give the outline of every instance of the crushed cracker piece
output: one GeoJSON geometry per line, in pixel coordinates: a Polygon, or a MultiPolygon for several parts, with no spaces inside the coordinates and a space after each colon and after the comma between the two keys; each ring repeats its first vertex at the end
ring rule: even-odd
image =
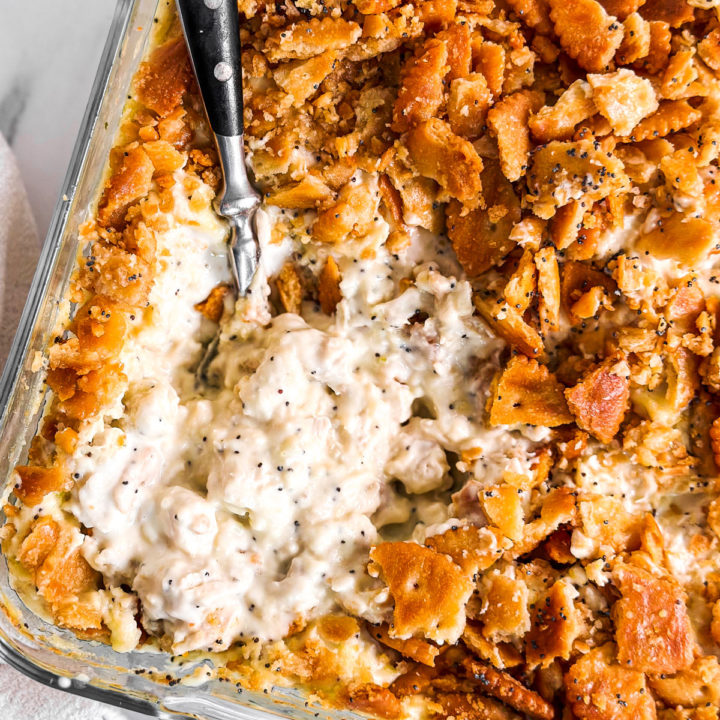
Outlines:
{"type": "Polygon", "coordinates": [[[664,674],[652,676],[649,680],[650,686],[656,695],[669,706],[716,707],[720,705],[720,664],[714,654],[696,658],[692,666],[681,671],[670,677],[664,674]]]}
{"type": "Polygon", "coordinates": [[[476,207],[482,205],[482,190],[481,173],[483,169],[483,163],[471,143],[453,133],[448,124],[436,118],[432,118],[411,129],[407,137],[407,145],[412,163],[419,173],[436,181],[452,197],[476,207]]]}
{"type": "Polygon", "coordinates": [[[622,596],[612,609],[616,627],[616,641],[618,645],[618,661],[639,672],[670,674],[689,667],[693,661],[693,636],[685,601],[685,595],[679,586],[669,578],[656,576],[648,570],[630,563],[620,563],[613,572],[622,596]]]}
{"type": "Polygon", "coordinates": [[[668,23],[661,21],[649,21],[649,48],[647,52],[636,64],[638,68],[652,75],[657,73],[666,67],[670,56],[672,34],[668,23]]]}
{"type": "Polygon", "coordinates": [[[670,193],[680,193],[686,197],[678,197],[679,203],[688,197],[699,199],[703,197],[704,187],[693,155],[685,150],[679,150],[669,155],[664,156],[660,163],[660,169],[665,178],[665,183],[670,193]]]}
{"type": "Polygon", "coordinates": [[[525,637],[525,649],[527,662],[532,667],[536,666],[547,667],[557,658],[568,660],[573,649],[573,644],[581,632],[582,624],[574,602],[577,592],[569,581],[562,579],[553,584],[545,598],[536,602],[531,616],[531,628],[525,637]]]}
{"type": "Polygon", "coordinates": [[[645,2],[647,0],[599,0],[601,4],[609,15],[614,16],[623,21],[631,14],[635,13],[645,2]]]}
{"type": "Polygon", "coordinates": [[[658,108],[658,104],[653,87],[649,80],[638,76],[630,69],[621,69],[613,73],[608,73],[601,75],[592,74],[588,75],[588,81],[593,91],[593,99],[600,113],[609,120],[615,133],[620,136],[628,136],[642,119],[655,112],[658,108]]]}
{"type": "MultiPolygon", "coordinates": [[[[527,584],[522,577],[522,571],[518,575],[513,568],[497,569],[484,574],[479,583],[479,588],[483,598],[482,612],[476,618],[482,622],[482,640],[496,644],[503,642],[516,642],[530,630],[529,593],[527,584]]],[[[463,636],[464,642],[476,652],[480,652],[481,657],[486,657],[485,643],[481,643],[477,633],[469,624],[463,636]]]]}
{"type": "Polygon", "coordinates": [[[135,147],[126,153],[122,163],[118,169],[110,178],[106,186],[99,204],[98,219],[102,225],[110,227],[119,228],[122,224],[129,206],[143,197],[149,192],[155,168],[150,157],[142,147],[135,147]]]}
{"type": "Polygon", "coordinates": [[[562,271],[561,288],[562,306],[572,312],[572,307],[587,293],[596,287],[600,287],[608,297],[613,298],[617,290],[617,285],[613,279],[604,273],[597,270],[587,263],[575,261],[569,261],[563,264],[562,271]]]}
{"type": "Polygon", "coordinates": [[[545,700],[537,693],[529,689],[506,672],[500,671],[484,663],[471,659],[466,659],[463,664],[466,674],[478,682],[478,689],[484,694],[497,698],[525,715],[538,720],[552,720],[555,714],[552,705],[545,700]]]}
{"type": "Polygon", "coordinates": [[[532,28],[538,33],[545,35],[551,34],[552,26],[549,16],[549,8],[546,0],[508,0],[508,4],[528,27],[532,28]]]}
{"type": "Polygon", "coordinates": [[[297,270],[292,262],[288,262],[283,265],[278,275],[276,282],[282,306],[286,312],[291,313],[300,314],[302,305],[303,291],[301,281],[297,270]]]}
{"type": "Polygon", "coordinates": [[[606,69],[622,41],[624,31],[616,19],[607,13],[601,4],[595,0],[576,0],[569,2],[562,0],[549,0],[551,18],[560,43],[569,55],[575,59],[582,68],[591,72],[601,72],[606,69]]]}
{"type": "Polygon", "coordinates": [[[582,295],[570,306],[569,311],[572,316],[579,318],[583,320],[597,316],[601,309],[612,311],[613,307],[611,301],[604,288],[600,286],[594,286],[582,295]]]}
{"type": "Polygon", "coordinates": [[[471,139],[478,137],[483,133],[488,112],[492,102],[492,94],[489,89],[484,75],[480,73],[470,73],[463,77],[451,80],[447,105],[448,119],[452,131],[458,135],[471,139]]]}
{"type": "Polygon", "coordinates": [[[538,310],[540,329],[542,334],[559,329],[561,293],[560,286],[559,268],[556,253],[554,247],[544,247],[535,254],[534,260],[537,270],[537,288],[539,301],[538,310]]]}
{"type": "Polygon", "coordinates": [[[295,59],[307,59],[329,51],[344,49],[357,41],[363,31],[357,23],[340,18],[328,17],[300,21],[296,23],[273,30],[265,41],[265,52],[267,59],[271,62],[276,62],[295,59]]]}
{"type": "Polygon", "coordinates": [[[503,291],[503,294],[507,302],[519,312],[525,312],[532,301],[537,288],[537,272],[533,255],[530,249],[524,251],[517,268],[508,281],[503,291]]]}
{"type": "Polygon", "coordinates": [[[632,131],[630,138],[633,142],[649,139],[659,138],[686,128],[697,122],[701,117],[701,113],[695,109],[685,100],[667,100],[660,103],[656,112],[639,122],[632,131]]]}
{"type": "Polygon", "coordinates": [[[509,539],[516,541],[521,539],[523,530],[524,512],[521,498],[515,486],[508,484],[489,485],[480,495],[483,509],[491,524],[498,528],[509,539]]]}
{"type": "Polygon", "coordinates": [[[691,4],[685,0],[646,0],[641,9],[641,14],[647,19],[651,21],[659,21],[668,23],[671,27],[676,28],[690,22],[694,19],[694,9],[691,4]]]}
{"type": "Polygon", "coordinates": [[[13,489],[14,494],[22,502],[31,507],[39,504],[48,493],[66,490],[72,485],[72,481],[68,474],[59,466],[50,467],[24,466],[16,466],[14,471],[19,478],[19,482],[13,489]]]}
{"type": "Polygon", "coordinates": [[[437,552],[447,555],[471,577],[480,571],[485,571],[495,563],[509,546],[502,534],[491,528],[479,528],[475,526],[467,526],[448,530],[441,534],[428,537],[425,544],[437,552]]]}
{"type": "Polygon", "coordinates": [[[436,699],[442,710],[442,717],[457,720],[520,720],[520,715],[509,710],[506,706],[494,699],[481,696],[475,693],[439,693],[436,699]]]}
{"type": "Polygon", "coordinates": [[[551,140],[566,140],[572,138],[575,127],[581,122],[592,116],[597,111],[590,86],[585,80],[575,80],[562,94],[553,105],[546,105],[530,118],[528,124],[534,138],[540,142],[547,142],[551,140]]]}
{"type": "Polygon", "coordinates": [[[318,297],[322,311],[329,315],[333,314],[342,298],[342,294],[340,290],[341,275],[337,264],[332,255],[329,255],[323,268],[319,275],[318,288],[318,297]]]}
{"type": "Polygon", "coordinates": [[[481,177],[486,190],[486,202],[492,207],[503,207],[506,211],[502,216],[491,219],[489,210],[481,208],[468,210],[454,200],[447,205],[447,232],[459,261],[466,273],[470,276],[478,275],[494,265],[499,265],[515,245],[515,241],[510,235],[511,228],[520,220],[520,211],[519,202],[511,186],[496,163],[488,161],[481,177]]]}
{"type": "Polygon", "coordinates": [[[444,79],[448,71],[448,46],[446,42],[432,38],[426,41],[420,55],[409,59],[403,69],[401,84],[393,110],[394,129],[399,132],[405,131],[433,118],[444,100],[444,79]]]}
{"type": "Polygon", "coordinates": [[[697,51],[699,56],[707,66],[716,71],[720,70],[720,28],[716,28],[707,34],[698,44],[697,51]]]}
{"type": "Polygon", "coordinates": [[[192,72],[184,38],[180,37],[168,41],[154,50],[146,62],[142,63],[133,82],[133,86],[139,101],[162,117],[167,116],[179,106],[192,78],[192,72]]]}
{"type": "Polygon", "coordinates": [[[438,648],[422,640],[415,638],[411,638],[404,640],[398,639],[390,636],[388,625],[383,624],[381,625],[368,625],[367,629],[371,636],[383,644],[399,652],[404,656],[423,664],[431,667],[435,665],[435,660],[439,653],[438,648]]]}
{"type": "Polygon", "coordinates": [[[485,76],[488,87],[495,98],[499,98],[502,92],[504,82],[506,58],[505,49],[499,44],[488,41],[483,41],[476,51],[476,69],[485,76]]]}
{"type": "Polygon", "coordinates": [[[301,60],[294,60],[280,65],[273,72],[273,76],[278,85],[291,97],[293,105],[300,107],[317,92],[320,85],[327,76],[335,67],[338,54],[337,50],[328,50],[316,56],[301,60]]]}
{"type": "Polygon", "coordinates": [[[666,99],[677,99],[686,97],[688,92],[691,92],[691,86],[698,76],[698,72],[694,64],[695,49],[685,47],[677,50],[670,58],[664,72],[660,89],[661,96],[666,99]]]}
{"type": "Polygon", "coordinates": [[[302,209],[322,207],[332,201],[334,194],[330,187],[319,178],[313,175],[308,175],[298,182],[287,185],[281,185],[270,193],[265,200],[266,204],[291,209],[302,209]]]}
{"type": "Polygon", "coordinates": [[[527,172],[527,199],[538,216],[545,219],[551,218],[559,208],[577,199],[590,204],[627,188],[630,181],[624,171],[622,162],[611,153],[605,152],[589,140],[581,140],[573,143],[553,141],[536,149],[531,155],[530,166],[527,172]]]}
{"type": "Polygon", "coordinates": [[[388,689],[372,683],[352,684],[348,686],[345,700],[348,708],[392,720],[401,716],[401,705],[399,699],[388,689]]]}
{"type": "Polygon", "coordinates": [[[155,169],[155,173],[171,173],[179,169],[185,165],[186,159],[185,154],[180,152],[171,144],[165,140],[157,139],[142,143],[142,147],[150,159],[155,169]]]}
{"type": "Polygon", "coordinates": [[[483,298],[477,293],[474,297],[474,304],[480,315],[497,335],[501,337],[513,348],[530,358],[537,358],[543,355],[544,347],[542,339],[535,329],[526,323],[520,313],[507,303],[489,298],[483,298]]]}
{"type": "Polygon", "coordinates": [[[438,39],[444,41],[447,47],[447,63],[449,68],[447,76],[447,80],[451,82],[456,79],[464,78],[470,74],[472,67],[472,61],[471,32],[469,24],[461,21],[452,24],[437,35],[438,39]]]}
{"type": "MultiPolygon", "coordinates": [[[[478,628],[477,624],[469,620],[463,633],[462,640],[466,647],[480,658],[489,662],[498,669],[518,666],[522,661],[522,657],[511,643],[495,643],[485,638],[478,628]]],[[[491,611],[489,603],[486,612],[491,611]]],[[[514,625],[511,630],[518,628],[514,625]]],[[[483,628],[488,628],[486,623],[483,628]]]]}
{"type": "Polygon", "coordinates": [[[427,29],[436,29],[453,21],[457,10],[458,0],[419,0],[417,8],[417,14],[419,19],[427,29]]]}
{"type": "Polygon", "coordinates": [[[583,227],[583,221],[586,211],[586,203],[582,201],[573,200],[557,210],[550,222],[550,235],[555,247],[559,250],[563,250],[571,246],[577,239],[583,227]]]}
{"type": "Polygon", "coordinates": [[[472,585],[462,569],[446,556],[426,547],[410,542],[387,542],[376,546],[370,552],[370,557],[388,586],[395,604],[390,632],[392,638],[406,639],[415,634],[420,634],[436,642],[454,643],[461,635],[465,622],[464,607],[472,591],[472,585]],[[444,587],[442,595],[433,591],[438,587],[444,587]]]}
{"type": "Polygon", "coordinates": [[[652,253],[656,257],[660,259],[673,259],[682,265],[689,268],[694,266],[703,260],[716,242],[715,231],[712,223],[691,213],[680,213],[674,212],[668,217],[659,219],[658,223],[648,232],[641,235],[638,240],[637,246],[639,251],[652,253]]]}
{"type": "Polygon", "coordinates": [[[524,173],[527,166],[528,157],[531,146],[528,129],[528,120],[533,112],[539,109],[543,101],[542,95],[536,92],[526,91],[520,91],[504,98],[493,106],[488,113],[488,123],[495,135],[498,143],[500,162],[503,173],[511,182],[517,181],[524,173]]]}
{"type": "Polygon", "coordinates": [[[206,299],[201,302],[194,305],[194,308],[213,322],[218,323],[222,316],[224,310],[225,298],[231,292],[230,285],[223,283],[214,287],[209,294],[206,299]]]}
{"type": "Polygon", "coordinates": [[[561,385],[547,367],[525,356],[514,356],[500,376],[494,393],[490,402],[490,424],[495,425],[503,424],[507,425],[519,423],[552,427],[572,422],[572,416],[568,410],[561,385]]]}
{"type": "Polygon", "coordinates": [[[611,358],[602,365],[585,375],[579,383],[565,392],[569,408],[579,427],[593,435],[604,443],[609,443],[617,433],[624,418],[628,407],[630,393],[627,367],[611,358]]]}
{"type": "Polygon", "coordinates": [[[654,701],[648,689],[644,674],[620,664],[615,657],[615,645],[608,643],[589,652],[575,662],[564,677],[564,686],[566,699],[575,717],[581,720],[655,720],[656,714],[654,701]]]}
{"type": "Polygon", "coordinates": [[[362,237],[368,230],[372,223],[377,204],[377,200],[367,186],[359,183],[349,182],[341,190],[337,197],[337,201],[319,213],[312,227],[312,234],[318,241],[332,244],[337,243],[352,237],[362,237]]]}
{"type": "Polygon", "coordinates": [[[650,23],[643,18],[639,13],[636,12],[629,15],[623,22],[623,28],[624,34],[622,42],[616,53],[616,62],[621,65],[628,65],[644,58],[650,53],[651,43],[651,28],[650,23]]]}

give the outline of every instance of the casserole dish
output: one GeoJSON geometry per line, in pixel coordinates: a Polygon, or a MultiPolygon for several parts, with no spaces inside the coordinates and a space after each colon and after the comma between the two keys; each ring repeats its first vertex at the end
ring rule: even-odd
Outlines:
{"type": "MultiPolygon", "coordinates": [[[[720,703],[720,585],[716,571],[720,510],[715,479],[720,458],[720,302],[715,272],[720,213],[718,186],[720,31],[715,13],[692,4],[603,0],[417,0],[286,0],[282,3],[241,1],[246,149],[265,206],[259,212],[260,269],[246,298],[231,298],[221,226],[210,204],[221,182],[180,35],[163,21],[173,5],[162,3],[121,118],[109,118],[106,135],[120,127],[96,216],[76,228],[95,195],[69,209],[67,253],[78,250],[73,233],[88,239],[66,296],[61,282],[35,309],[37,334],[23,350],[27,373],[8,413],[13,466],[1,536],[14,585],[32,611],[38,601],[56,623],[138,658],[133,689],[169,709],[212,716],[224,699],[302,709],[299,696],[270,690],[285,682],[331,704],[389,719],[554,720],[562,711],[589,720],[685,720],[673,709],[720,703]],[[25,462],[21,449],[43,406],[36,379],[46,363],[53,395],[25,462]],[[218,351],[200,380],[194,371],[210,331],[219,331],[218,351]],[[213,698],[192,696],[196,683],[207,683],[213,698]],[[151,655],[147,647],[169,649],[175,656],[151,655]]],[[[106,650],[51,632],[47,638],[89,668],[127,665],[106,650]]],[[[61,243],[51,261],[63,268],[61,243]]]]}
{"type": "MultiPolygon", "coordinates": [[[[114,135],[123,109],[123,98],[147,46],[158,4],[157,0],[118,0],[91,94],[19,326],[0,383],[0,475],[4,486],[16,464],[22,462],[42,414],[45,388],[32,360],[49,344],[55,326],[69,311],[59,299],[64,297],[78,252],[78,229],[98,195],[114,135]]],[[[45,685],[145,714],[160,717],[197,717],[221,720],[258,718],[270,714],[301,718],[316,716],[298,694],[286,691],[266,693],[243,690],[217,680],[204,682],[207,658],[178,667],[168,655],[147,652],[117,653],[107,645],[81,640],[72,633],[49,624],[24,605],[11,586],[7,562],[4,557],[0,562],[0,657],[18,671],[45,685]]]]}

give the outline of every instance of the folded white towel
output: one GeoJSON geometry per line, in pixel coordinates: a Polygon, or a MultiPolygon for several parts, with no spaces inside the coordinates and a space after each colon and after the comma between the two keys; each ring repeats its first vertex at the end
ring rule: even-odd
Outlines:
{"type": "Polygon", "coordinates": [[[4,366],[5,361],[28,291],[39,253],[39,244],[35,225],[17,166],[10,150],[0,134],[0,369],[4,366]]]}
{"type": "MultiPolygon", "coordinates": [[[[25,301],[39,253],[40,246],[35,226],[19,172],[11,152],[0,134],[0,368],[3,366],[25,301]]],[[[0,720],[123,720],[129,716],[114,708],[46,687],[24,676],[0,661],[0,720]]]]}
{"type": "Polygon", "coordinates": [[[122,714],[116,708],[46,687],[27,678],[8,666],[0,663],[0,717],[4,720],[124,720],[127,716],[122,714]]]}

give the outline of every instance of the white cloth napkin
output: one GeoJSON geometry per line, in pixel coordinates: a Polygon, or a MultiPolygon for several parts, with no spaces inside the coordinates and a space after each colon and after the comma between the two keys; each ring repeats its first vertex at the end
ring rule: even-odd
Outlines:
{"type": "Polygon", "coordinates": [[[17,165],[4,139],[0,134],[0,369],[4,365],[22,310],[36,264],[40,246],[35,225],[17,165]]]}
{"type": "MultiPolygon", "coordinates": [[[[0,134],[0,368],[3,367],[27,294],[40,250],[35,224],[17,166],[4,138],[0,134]]],[[[0,661],[0,720],[122,720],[127,717],[115,708],[46,687],[27,678],[0,661]]]]}

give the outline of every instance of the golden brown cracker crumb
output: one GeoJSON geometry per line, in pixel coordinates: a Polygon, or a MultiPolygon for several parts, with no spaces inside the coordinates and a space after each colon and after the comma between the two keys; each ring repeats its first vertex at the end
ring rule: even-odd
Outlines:
{"type": "Polygon", "coordinates": [[[581,67],[592,72],[600,72],[606,69],[622,41],[623,35],[622,27],[613,16],[609,15],[597,0],[578,0],[572,3],[567,3],[560,0],[549,0],[551,18],[560,43],[571,57],[575,58],[581,67]]]}
{"type": "Polygon", "coordinates": [[[500,376],[490,406],[490,423],[494,425],[501,424],[509,425],[519,423],[552,427],[572,422],[572,417],[567,408],[562,386],[545,366],[532,359],[519,355],[512,358],[500,376]]]}
{"type": "Polygon", "coordinates": [[[642,672],[671,674],[688,667],[692,664],[694,643],[683,591],[670,578],[660,577],[637,565],[621,563],[614,571],[622,597],[613,608],[618,648],[618,660],[630,668],[642,672]]]}
{"type": "Polygon", "coordinates": [[[458,566],[447,556],[411,542],[385,542],[370,550],[370,559],[376,564],[383,579],[387,583],[395,604],[390,632],[391,637],[405,639],[417,632],[436,642],[453,642],[460,636],[465,622],[464,607],[472,590],[470,581],[458,566]],[[440,594],[433,592],[432,587],[444,587],[444,592],[440,594]]]}
{"type": "Polygon", "coordinates": [[[565,693],[567,701],[575,716],[583,720],[654,720],[656,716],[654,701],[647,687],[644,674],[618,663],[615,658],[615,647],[611,644],[606,644],[589,652],[572,665],[564,679],[565,693]]]}

